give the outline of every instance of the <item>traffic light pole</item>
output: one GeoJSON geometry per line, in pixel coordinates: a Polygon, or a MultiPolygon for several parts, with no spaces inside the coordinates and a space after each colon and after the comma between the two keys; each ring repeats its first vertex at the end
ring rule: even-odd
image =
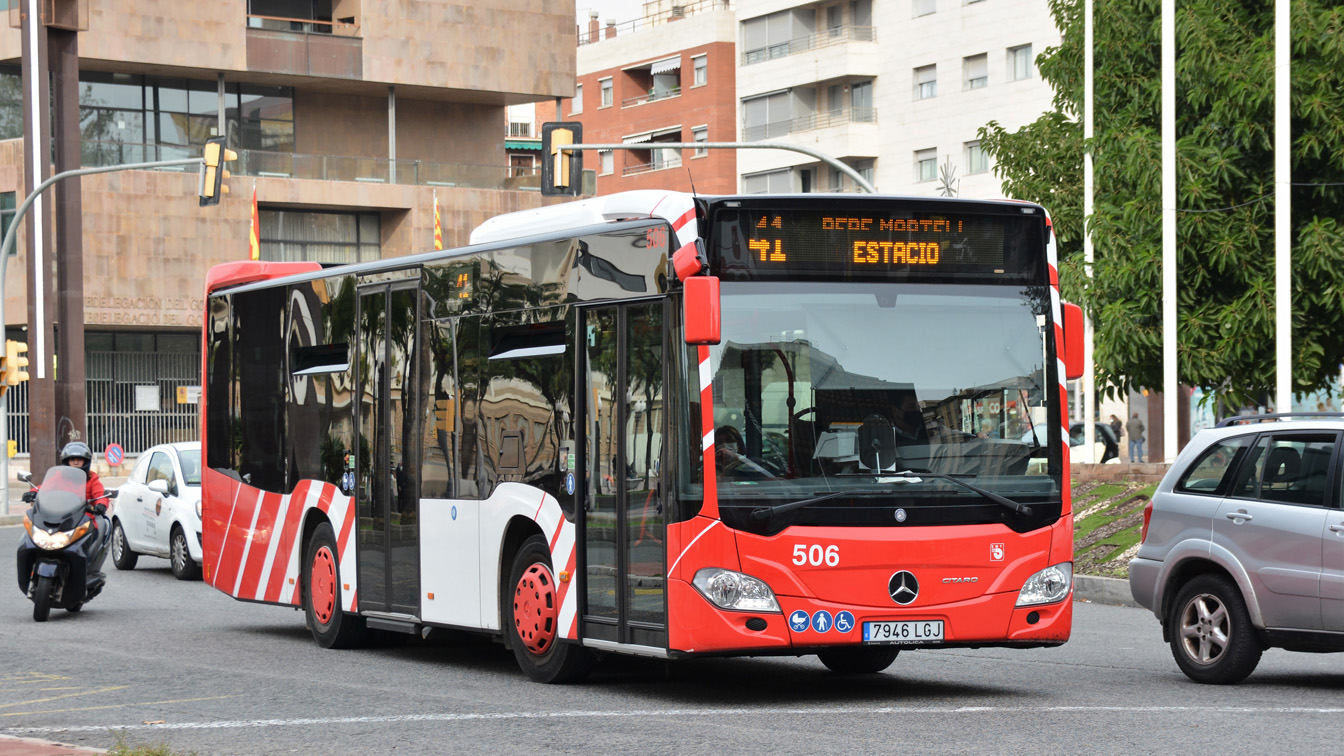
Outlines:
{"type": "Polygon", "coordinates": [[[750,142],[646,142],[633,143],[595,144],[556,144],[554,149],[561,152],[570,152],[582,150],[681,149],[772,149],[798,152],[815,158],[850,177],[856,184],[870,194],[876,193],[875,187],[851,167],[836,158],[814,149],[790,144],[750,142]]]}
{"type": "MultiPolygon", "coordinates": [[[[128,170],[148,169],[203,164],[204,158],[186,158],[176,160],[160,161],[76,169],[55,174],[39,184],[16,209],[12,220],[0,245],[0,341],[7,340],[6,292],[8,259],[10,251],[14,246],[18,228],[26,212],[48,187],[64,179],[80,176],[128,170]]],[[[0,482],[3,498],[0,502],[0,513],[7,514],[9,510],[9,480],[8,429],[8,398],[0,398],[0,482]]],[[[32,359],[50,359],[44,354],[33,354],[32,359]]]]}

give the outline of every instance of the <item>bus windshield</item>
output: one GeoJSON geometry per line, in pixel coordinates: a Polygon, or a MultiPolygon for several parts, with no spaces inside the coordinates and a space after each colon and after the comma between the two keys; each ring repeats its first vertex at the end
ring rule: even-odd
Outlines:
{"type": "Polygon", "coordinates": [[[1049,294],[1045,286],[789,282],[723,283],[722,341],[711,350],[718,492],[727,519],[733,506],[752,507],[849,490],[855,495],[831,497],[811,508],[864,506],[865,497],[888,507],[920,499],[983,501],[974,491],[918,472],[960,476],[980,488],[1029,501],[1059,498],[1059,464],[1050,464],[1050,450],[1059,444],[1058,420],[1048,418],[1047,401],[1059,384],[1048,374],[1049,294]]]}

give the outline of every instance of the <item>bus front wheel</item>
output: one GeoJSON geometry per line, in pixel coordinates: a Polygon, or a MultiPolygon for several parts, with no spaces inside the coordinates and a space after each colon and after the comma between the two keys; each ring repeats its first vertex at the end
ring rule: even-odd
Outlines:
{"type": "Polygon", "coordinates": [[[510,645],[521,668],[534,681],[546,683],[566,683],[581,680],[591,669],[593,658],[590,652],[578,645],[565,640],[558,625],[560,596],[551,564],[548,542],[542,535],[535,535],[523,543],[514,559],[508,583],[511,589],[504,613],[506,632],[511,632],[510,645]]]}
{"type": "Polygon", "coordinates": [[[368,632],[363,617],[343,612],[342,587],[340,580],[338,552],[334,532],[330,524],[324,522],[318,526],[309,542],[304,563],[302,581],[304,593],[303,602],[307,624],[318,644],[325,648],[351,648],[362,644],[368,632]]]}

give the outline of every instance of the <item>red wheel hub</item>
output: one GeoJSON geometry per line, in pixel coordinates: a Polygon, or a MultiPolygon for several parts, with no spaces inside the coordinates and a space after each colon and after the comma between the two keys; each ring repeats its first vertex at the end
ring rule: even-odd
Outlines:
{"type": "Polygon", "coordinates": [[[515,627],[520,639],[532,654],[542,655],[549,651],[555,640],[558,610],[554,580],[550,571],[544,564],[537,563],[530,566],[521,576],[515,589],[513,607],[515,627]]]}
{"type": "Polygon", "coordinates": [[[337,588],[336,565],[334,557],[328,546],[322,546],[315,552],[311,566],[309,592],[314,616],[320,624],[325,625],[329,623],[337,609],[335,605],[337,588]]]}

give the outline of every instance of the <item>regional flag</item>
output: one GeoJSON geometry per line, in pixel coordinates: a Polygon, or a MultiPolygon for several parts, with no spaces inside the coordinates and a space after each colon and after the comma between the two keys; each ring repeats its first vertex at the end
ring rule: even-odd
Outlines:
{"type": "Polygon", "coordinates": [[[435,189],[433,196],[433,201],[434,227],[433,231],[434,247],[435,250],[443,250],[443,244],[439,207],[437,201],[437,193],[435,189]]]}
{"type": "Polygon", "coordinates": [[[255,261],[260,259],[259,230],[259,219],[256,190],[256,185],[254,181],[252,197],[249,242],[250,259],[255,261]]]}

